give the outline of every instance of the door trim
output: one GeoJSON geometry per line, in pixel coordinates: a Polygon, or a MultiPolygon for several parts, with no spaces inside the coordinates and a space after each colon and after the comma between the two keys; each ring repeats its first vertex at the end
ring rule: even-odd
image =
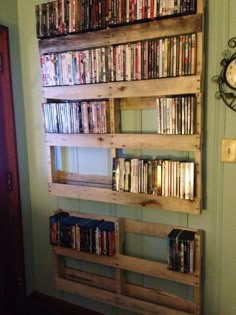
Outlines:
{"type": "Polygon", "coordinates": [[[20,194],[18,164],[16,140],[15,120],[14,113],[13,97],[10,60],[9,39],[8,29],[6,26],[0,25],[0,42],[1,66],[2,70],[0,73],[0,85],[3,103],[3,110],[6,150],[8,164],[8,168],[7,172],[11,173],[12,187],[11,191],[8,192],[8,197],[9,209],[7,209],[8,220],[6,221],[10,222],[10,226],[5,228],[9,241],[9,245],[8,254],[12,260],[11,265],[12,281],[8,284],[14,287],[10,288],[15,295],[15,303],[20,306],[25,297],[25,281],[24,262],[23,239],[20,194]]]}

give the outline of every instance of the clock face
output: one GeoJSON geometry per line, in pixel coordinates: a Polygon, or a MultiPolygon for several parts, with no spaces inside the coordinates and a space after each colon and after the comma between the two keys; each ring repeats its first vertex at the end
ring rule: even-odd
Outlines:
{"type": "Polygon", "coordinates": [[[232,60],[231,60],[227,66],[226,65],[225,74],[225,80],[228,86],[231,88],[236,90],[236,58],[232,60]]]}

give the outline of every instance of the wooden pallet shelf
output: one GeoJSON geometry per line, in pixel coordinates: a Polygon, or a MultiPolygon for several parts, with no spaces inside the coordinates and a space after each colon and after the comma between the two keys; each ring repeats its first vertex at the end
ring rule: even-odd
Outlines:
{"type": "Polygon", "coordinates": [[[197,214],[201,212],[202,179],[201,175],[202,163],[201,151],[202,141],[201,137],[202,129],[202,30],[202,4],[200,0],[197,14],[119,27],[98,31],[39,40],[39,48],[41,54],[74,50],[128,42],[188,33],[197,32],[197,71],[195,75],[125,82],[110,82],[106,83],[65,86],[43,87],[42,90],[45,101],[50,102],[55,102],[66,99],[70,100],[109,99],[109,134],[45,134],[45,141],[47,146],[49,170],[49,192],[54,195],[93,200],[146,207],[150,207],[197,214]],[[94,181],[93,188],[89,180],[89,185],[74,178],[77,176],[61,176],[63,172],[56,169],[54,159],[56,146],[100,148],[107,148],[111,150],[111,158],[117,155],[117,149],[165,150],[190,152],[194,153],[196,179],[195,200],[190,202],[186,200],[178,200],[174,198],[156,197],[140,194],[124,194],[113,192],[106,183],[94,181]],[[183,94],[195,94],[197,99],[196,135],[163,135],[139,133],[123,133],[121,129],[121,110],[129,110],[156,109],[156,97],[183,94]],[[58,180],[58,173],[60,173],[60,180],[58,180]]]}
{"type": "MultiPolygon", "coordinates": [[[[127,25],[112,27],[96,31],[61,36],[39,40],[39,50],[41,55],[92,49],[134,42],[186,35],[193,33],[196,40],[196,48],[193,52],[196,57],[196,70],[194,75],[187,75],[154,79],[64,86],[42,86],[42,93],[44,101],[48,103],[81,100],[106,100],[109,126],[107,134],[45,134],[49,170],[48,175],[48,189],[50,194],[63,197],[88,200],[137,207],[159,209],[183,213],[200,214],[202,207],[202,135],[203,81],[203,26],[204,0],[197,0],[197,13],[184,16],[178,16],[127,25]],[[57,147],[67,147],[80,148],[90,148],[107,149],[110,154],[110,165],[113,157],[117,157],[127,149],[142,151],[155,150],[157,155],[166,152],[168,157],[183,156],[190,160],[195,162],[195,197],[193,201],[173,197],[157,196],[148,194],[112,191],[112,176],[85,175],[61,169],[61,165],[56,165],[57,147]],[[128,133],[122,125],[122,114],[128,114],[121,111],[140,111],[137,115],[140,119],[151,115],[142,110],[157,110],[157,98],[184,95],[195,95],[196,101],[196,115],[195,130],[193,135],[158,135],[156,129],[149,133],[142,129],[148,126],[141,123],[128,133]]],[[[203,247],[203,231],[195,229],[195,269],[193,274],[186,274],[167,270],[167,264],[159,261],[150,260],[145,257],[133,257],[123,251],[127,233],[133,233],[142,237],[150,236],[165,239],[174,226],[128,219],[94,215],[77,212],[76,215],[92,218],[110,220],[115,223],[115,255],[111,257],[93,255],[66,248],[53,247],[55,284],[56,288],[141,314],[180,315],[201,315],[201,263],[203,247]],[[174,284],[178,283],[190,289],[193,299],[184,298],[166,291],[130,283],[126,276],[129,272],[152,278],[174,284]],[[90,271],[72,267],[67,264],[68,259],[80,262],[88,262],[114,271],[111,277],[100,275],[90,271]]]]}
{"type": "Polygon", "coordinates": [[[201,167],[200,159],[201,155],[201,139],[199,135],[179,135],[173,136],[165,135],[143,134],[74,134],[45,134],[45,140],[48,150],[49,176],[49,191],[52,195],[96,201],[118,204],[125,204],[131,206],[136,206],[152,208],[156,208],[187,213],[197,214],[201,213],[200,174],[197,178],[198,192],[193,201],[172,197],[159,196],[144,194],[137,194],[126,192],[112,191],[112,180],[111,176],[82,175],[76,173],[68,172],[56,169],[54,162],[55,153],[54,148],[60,146],[102,148],[108,148],[114,150],[119,148],[124,149],[149,149],[168,150],[171,148],[172,151],[192,151],[195,155],[196,174],[200,173],[201,167]]]}
{"type": "Polygon", "coordinates": [[[193,274],[186,274],[169,270],[166,264],[142,258],[133,257],[123,253],[123,248],[126,233],[134,233],[138,235],[166,238],[168,234],[174,228],[174,226],[121,218],[109,217],[77,212],[72,212],[72,214],[82,217],[103,219],[115,222],[115,255],[111,257],[105,256],[99,256],[70,249],[58,247],[53,247],[53,252],[55,264],[55,286],[59,289],[74,293],[122,308],[135,311],[141,314],[157,314],[177,314],[181,315],[186,314],[201,314],[201,302],[200,298],[201,276],[202,242],[202,230],[193,230],[195,233],[195,269],[193,274]],[[194,288],[194,299],[190,300],[162,291],[139,286],[127,282],[124,271],[131,271],[136,273],[187,285],[194,288]],[[114,268],[116,276],[114,279],[78,269],[68,267],[65,262],[65,257],[70,257],[82,261],[86,261],[114,268]]]}
{"type": "Polygon", "coordinates": [[[197,198],[193,201],[178,198],[170,197],[156,196],[145,194],[136,194],[128,192],[123,193],[123,192],[112,191],[111,188],[93,187],[84,184],[83,186],[81,185],[54,183],[49,183],[49,193],[55,196],[67,197],[72,198],[88,200],[102,202],[117,204],[125,204],[129,206],[133,206],[137,207],[161,209],[169,211],[175,211],[184,213],[199,214],[201,210],[201,201],[197,198]]]}

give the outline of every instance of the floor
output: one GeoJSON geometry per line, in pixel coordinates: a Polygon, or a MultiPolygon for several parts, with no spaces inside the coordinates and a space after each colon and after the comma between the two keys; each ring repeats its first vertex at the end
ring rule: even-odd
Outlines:
{"type": "Polygon", "coordinates": [[[43,295],[38,293],[33,293],[28,299],[27,307],[25,315],[71,315],[69,314],[78,315],[101,315],[103,314],[93,311],[62,301],[49,297],[43,295]]]}

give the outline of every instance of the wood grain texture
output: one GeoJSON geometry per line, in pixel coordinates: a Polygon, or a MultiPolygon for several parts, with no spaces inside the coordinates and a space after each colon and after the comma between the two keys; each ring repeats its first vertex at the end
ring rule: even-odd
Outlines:
{"type": "Polygon", "coordinates": [[[83,33],[39,40],[39,49],[41,54],[56,52],[61,52],[73,50],[79,50],[111,45],[119,43],[121,44],[133,41],[139,41],[143,40],[176,35],[202,31],[202,14],[197,14],[195,15],[184,16],[175,18],[151,21],[149,22],[119,27],[111,28],[94,32],[83,33]]]}
{"type": "Polygon", "coordinates": [[[200,92],[201,80],[201,76],[190,75],[192,76],[184,76],[168,78],[154,79],[136,81],[122,82],[115,82],[92,84],[66,86],[44,87],[42,88],[43,98],[50,100],[74,100],[83,99],[85,100],[93,98],[100,99],[138,97],[146,97],[164,95],[168,95],[191,94],[200,92]]]}
{"type": "Polygon", "coordinates": [[[56,196],[74,198],[94,201],[105,202],[116,204],[124,204],[130,206],[147,208],[158,209],[163,209],[169,211],[175,211],[183,213],[200,214],[201,208],[200,209],[201,201],[195,197],[195,201],[191,201],[183,199],[171,197],[166,197],[144,194],[138,194],[127,192],[122,192],[112,191],[111,188],[104,188],[97,185],[97,187],[93,187],[86,185],[82,186],[73,184],[69,185],[68,184],[52,183],[48,184],[49,193],[56,196]]]}
{"type": "Polygon", "coordinates": [[[47,133],[49,134],[45,134],[45,143],[49,146],[60,146],[83,147],[110,148],[133,149],[151,149],[168,150],[171,148],[172,151],[200,151],[200,140],[201,140],[199,135],[169,135],[147,134],[95,134],[51,134],[47,133]]]}

